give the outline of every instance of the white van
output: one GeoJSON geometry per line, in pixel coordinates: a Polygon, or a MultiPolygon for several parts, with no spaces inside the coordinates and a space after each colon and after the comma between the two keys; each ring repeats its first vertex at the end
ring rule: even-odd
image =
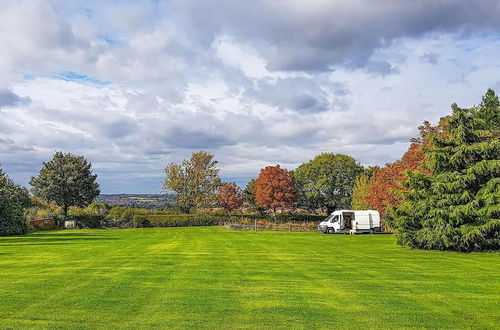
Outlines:
{"type": "Polygon", "coordinates": [[[332,213],[323,221],[318,226],[318,230],[322,232],[331,234],[336,233],[371,233],[380,232],[380,216],[378,211],[372,210],[337,210],[332,213]]]}

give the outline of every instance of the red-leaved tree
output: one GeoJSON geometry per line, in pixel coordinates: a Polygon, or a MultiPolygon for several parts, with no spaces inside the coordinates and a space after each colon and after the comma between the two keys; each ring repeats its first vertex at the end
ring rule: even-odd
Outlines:
{"type": "Polygon", "coordinates": [[[395,191],[402,189],[401,182],[406,179],[405,170],[413,171],[419,168],[423,162],[424,156],[420,145],[413,143],[401,159],[393,163],[388,164],[374,174],[369,186],[369,190],[365,198],[369,206],[379,211],[382,216],[386,216],[389,206],[395,206],[399,205],[401,198],[395,191]]]}
{"type": "Polygon", "coordinates": [[[386,216],[389,207],[397,207],[401,202],[401,197],[396,191],[404,189],[401,184],[406,178],[406,171],[418,171],[424,174],[428,172],[424,167],[424,157],[423,148],[427,147],[429,143],[427,138],[430,133],[442,132],[442,124],[435,126],[431,126],[429,122],[425,121],[422,126],[419,127],[420,137],[412,139],[409,148],[400,160],[389,164],[375,172],[370,182],[367,195],[364,197],[370,207],[379,211],[382,216],[386,216]]]}
{"type": "Polygon", "coordinates": [[[269,166],[261,169],[259,176],[255,183],[255,201],[257,206],[272,210],[273,214],[275,214],[276,208],[293,206],[297,199],[291,173],[285,169],[283,169],[278,165],[275,166],[269,166]]]}
{"type": "Polygon", "coordinates": [[[219,191],[219,202],[222,207],[227,210],[230,211],[237,209],[241,207],[243,202],[241,189],[234,183],[227,183],[223,184],[219,191]]]}

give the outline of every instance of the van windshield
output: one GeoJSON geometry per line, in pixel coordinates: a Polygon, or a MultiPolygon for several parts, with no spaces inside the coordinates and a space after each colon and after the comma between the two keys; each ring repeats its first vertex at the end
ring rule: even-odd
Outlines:
{"type": "Polygon", "coordinates": [[[339,217],[338,215],[334,215],[332,214],[328,216],[324,221],[325,222],[334,222],[338,221],[339,217]]]}

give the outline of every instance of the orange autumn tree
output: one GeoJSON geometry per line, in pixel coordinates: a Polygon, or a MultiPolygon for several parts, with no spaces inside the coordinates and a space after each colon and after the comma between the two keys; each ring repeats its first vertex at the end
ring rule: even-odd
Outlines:
{"type": "Polygon", "coordinates": [[[270,210],[272,210],[273,215],[275,215],[276,209],[282,207],[288,207],[293,206],[297,198],[296,196],[291,172],[278,166],[269,166],[261,169],[258,179],[255,182],[255,201],[257,206],[270,210]]]}
{"type": "Polygon", "coordinates": [[[230,211],[235,210],[241,207],[243,202],[242,197],[242,192],[240,188],[233,182],[223,184],[219,191],[219,202],[222,207],[226,210],[230,211]]]}
{"type": "Polygon", "coordinates": [[[401,159],[389,164],[374,173],[369,185],[368,192],[365,197],[366,202],[370,207],[379,211],[382,216],[387,216],[389,207],[397,207],[401,202],[401,196],[396,192],[403,189],[401,183],[407,179],[406,171],[418,171],[422,173],[427,173],[423,166],[424,162],[424,157],[423,148],[428,146],[427,136],[431,133],[441,132],[441,126],[431,126],[429,122],[425,121],[422,126],[419,127],[420,137],[412,139],[409,148],[402,157],[401,159]]]}
{"type": "Polygon", "coordinates": [[[370,207],[379,211],[382,216],[387,216],[387,211],[389,206],[398,206],[402,198],[396,194],[394,191],[402,189],[400,183],[406,178],[405,174],[405,170],[413,171],[420,167],[425,159],[420,145],[412,143],[407,151],[400,160],[393,163],[388,164],[384,167],[375,173],[369,186],[369,190],[365,198],[370,207]]]}

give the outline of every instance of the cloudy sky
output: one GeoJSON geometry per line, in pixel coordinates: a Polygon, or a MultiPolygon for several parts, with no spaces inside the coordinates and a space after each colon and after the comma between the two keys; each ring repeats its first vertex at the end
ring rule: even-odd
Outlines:
{"type": "Polygon", "coordinates": [[[103,193],[158,193],[161,189],[165,164],[189,157],[192,152],[204,149],[214,153],[219,161],[223,179],[244,184],[264,166],[278,164],[291,170],[321,152],[347,153],[365,165],[380,165],[398,159],[407,148],[409,139],[417,134],[417,127],[424,119],[434,122],[450,112],[450,104],[455,102],[464,107],[476,104],[489,86],[500,92],[500,0],[431,0],[425,1],[371,0],[275,0],[233,1],[229,0],[115,1],[95,0],[73,1],[27,0],[0,0],[0,163],[6,173],[23,186],[58,150],[85,155],[92,163],[103,193]]]}

